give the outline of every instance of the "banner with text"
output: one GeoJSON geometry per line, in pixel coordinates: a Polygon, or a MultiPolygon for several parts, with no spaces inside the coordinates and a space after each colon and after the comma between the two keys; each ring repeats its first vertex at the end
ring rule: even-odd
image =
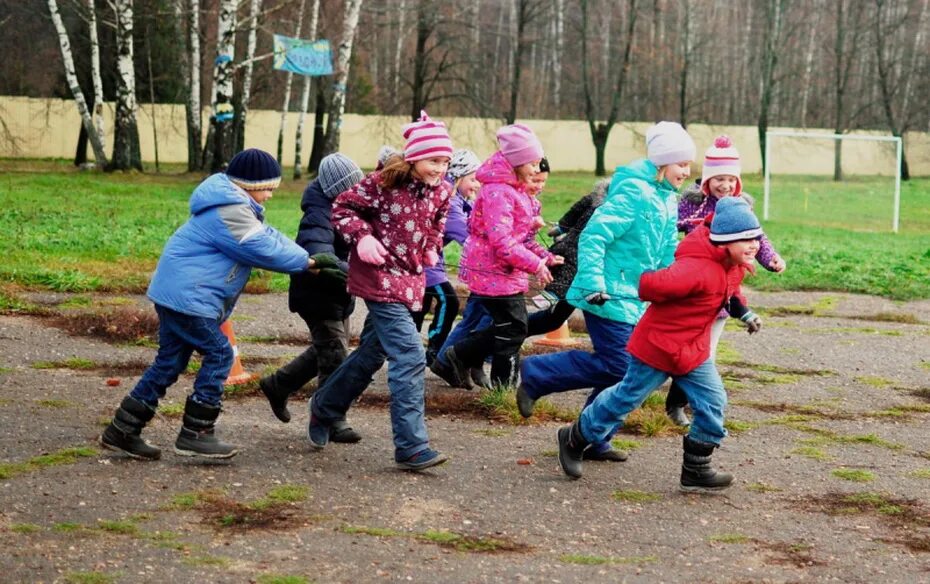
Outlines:
{"type": "Polygon", "coordinates": [[[312,41],[288,37],[282,35],[274,34],[274,60],[273,65],[274,69],[287,71],[308,76],[332,75],[332,56],[330,46],[327,40],[312,41]]]}

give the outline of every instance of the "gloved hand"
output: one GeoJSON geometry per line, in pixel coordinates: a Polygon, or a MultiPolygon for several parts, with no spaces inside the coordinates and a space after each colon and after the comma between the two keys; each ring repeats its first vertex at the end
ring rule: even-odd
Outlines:
{"type": "Polygon", "coordinates": [[[585,297],[585,300],[592,305],[601,306],[612,298],[605,292],[595,292],[590,294],[585,297]]]}
{"type": "Polygon", "coordinates": [[[356,248],[360,259],[367,263],[379,266],[385,263],[385,257],[388,253],[384,247],[373,235],[369,234],[361,238],[358,243],[356,248]]]}
{"type": "Polygon", "coordinates": [[[740,319],[747,326],[748,332],[751,335],[761,330],[762,326],[761,318],[756,314],[751,311],[747,311],[740,319]]]}
{"type": "Polygon", "coordinates": [[[324,268],[319,271],[319,275],[330,279],[333,281],[338,282],[344,286],[346,282],[347,278],[347,274],[338,268],[324,268]]]}
{"type": "Polygon", "coordinates": [[[537,279],[542,286],[545,286],[552,282],[553,279],[545,261],[541,261],[535,273],[537,279]]]}
{"type": "Polygon", "coordinates": [[[546,225],[546,223],[542,216],[538,216],[534,217],[533,227],[537,229],[540,229],[546,225]]]}
{"type": "Polygon", "coordinates": [[[424,264],[428,267],[433,267],[437,265],[439,257],[437,252],[434,250],[427,250],[424,255],[424,264]]]}
{"type": "Polygon", "coordinates": [[[337,257],[332,254],[323,252],[315,254],[309,257],[313,260],[312,269],[317,269],[338,268],[339,265],[337,257]]]}

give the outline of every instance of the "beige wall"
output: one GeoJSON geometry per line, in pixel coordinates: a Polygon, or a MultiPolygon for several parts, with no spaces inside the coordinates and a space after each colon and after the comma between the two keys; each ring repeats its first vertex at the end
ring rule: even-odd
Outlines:
{"type": "MultiPolygon", "coordinates": [[[[74,154],[80,120],[74,101],[65,100],[0,97],[0,157],[69,158],[74,154]]],[[[543,144],[555,170],[594,170],[594,152],[586,122],[579,121],[528,120],[543,144]]],[[[401,147],[400,126],[408,120],[403,117],[349,115],[343,121],[341,150],[364,167],[373,167],[379,147],[385,143],[401,147]]],[[[832,174],[833,150],[831,140],[801,140],[781,137],[773,139],[773,173],[832,174]]],[[[186,163],[185,110],[182,105],[156,105],[155,114],[160,161],[186,163]]],[[[741,152],[744,172],[759,172],[761,167],[756,128],[743,126],[713,126],[694,124],[688,127],[698,146],[698,164],[704,150],[719,133],[729,134],[741,152]]],[[[892,143],[844,141],[844,170],[851,174],[894,174],[894,148],[892,143]]],[[[467,118],[445,118],[456,146],[468,147],[482,156],[490,155],[494,147],[494,131],[500,124],[499,120],[467,118]]],[[[606,158],[608,169],[643,155],[645,123],[620,123],[611,132],[606,158]]],[[[280,112],[257,110],[249,113],[246,146],[276,151],[280,112]]],[[[905,137],[912,175],[930,176],[930,134],[911,132],[905,137]]],[[[142,155],[146,162],[155,161],[151,106],[142,104],[138,116],[142,155]]],[[[298,114],[288,114],[284,153],[285,164],[293,165],[295,132],[298,114]]],[[[112,104],[107,104],[108,150],[112,145],[112,104]]],[[[312,116],[307,117],[304,136],[312,136],[312,116]]],[[[305,140],[304,162],[309,154],[309,140],[305,140]]]]}

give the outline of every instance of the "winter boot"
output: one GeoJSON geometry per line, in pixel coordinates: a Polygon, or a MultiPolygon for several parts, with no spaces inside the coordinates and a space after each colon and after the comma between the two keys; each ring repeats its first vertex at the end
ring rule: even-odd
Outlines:
{"type": "Polygon", "coordinates": [[[469,368],[467,364],[458,357],[454,345],[445,350],[444,357],[448,362],[455,378],[461,381],[461,386],[468,391],[474,388],[469,372],[469,368]]]}
{"type": "Polygon", "coordinates": [[[436,375],[445,381],[449,386],[458,388],[464,386],[462,380],[457,377],[451,367],[442,363],[439,359],[435,359],[431,365],[429,365],[429,369],[436,375]]]}
{"type": "Polygon", "coordinates": [[[573,479],[579,479],[582,475],[582,464],[584,450],[589,446],[589,442],[585,439],[580,430],[580,419],[574,422],[571,426],[565,426],[559,429],[557,433],[557,437],[559,449],[558,456],[558,460],[563,472],[573,479]]]}
{"type": "Polygon", "coordinates": [[[358,432],[351,427],[345,419],[333,422],[333,423],[329,428],[329,440],[338,443],[357,443],[363,438],[358,432]]]}
{"type": "Polygon", "coordinates": [[[175,444],[175,453],[184,456],[197,456],[215,459],[228,459],[238,454],[238,447],[220,441],[215,435],[215,424],[221,410],[221,406],[212,406],[198,403],[188,396],[183,417],[183,424],[175,444]]]}
{"type": "Polygon", "coordinates": [[[718,492],[726,488],[732,483],[733,477],[730,473],[718,472],[711,466],[711,456],[716,446],[715,444],[697,441],[686,435],[683,439],[684,452],[680,486],[681,492],[694,493],[713,493],[718,492]]]}
{"type": "Polygon", "coordinates": [[[484,389],[491,389],[491,380],[485,372],[483,367],[474,367],[469,369],[470,377],[474,385],[484,389]]]}
{"type": "Polygon", "coordinates": [[[149,444],[140,435],[142,430],[155,414],[155,409],[127,395],[116,412],[113,419],[100,438],[101,445],[107,449],[121,451],[136,459],[145,460],[158,460],[161,455],[160,449],[149,444]]]}
{"type": "Polygon", "coordinates": [[[678,426],[683,427],[688,427],[690,424],[690,420],[685,412],[684,407],[680,406],[675,406],[666,409],[667,416],[678,426]]]}
{"type": "Polygon", "coordinates": [[[283,423],[289,423],[291,415],[287,407],[287,398],[318,374],[317,355],[315,347],[311,347],[272,374],[262,378],[259,382],[259,387],[268,400],[275,416],[283,423]]]}
{"type": "Polygon", "coordinates": [[[517,386],[517,388],[515,397],[519,412],[523,418],[528,418],[532,416],[536,401],[536,399],[530,396],[526,390],[522,382],[517,386]]]}

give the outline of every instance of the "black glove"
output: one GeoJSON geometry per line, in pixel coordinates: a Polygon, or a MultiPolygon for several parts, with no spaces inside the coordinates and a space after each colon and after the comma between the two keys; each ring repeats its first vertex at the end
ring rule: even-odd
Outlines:
{"type": "Polygon", "coordinates": [[[339,268],[339,260],[335,255],[323,252],[324,253],[318,253],[310,256],[314,263],[313,267],[310,269],[319,269],[321,270],[329,268],[339,268]]]}
{"type": "Polygon", "coordinates": [[[585,297],[586,302],[591,303],[589,304],[600,306],[604,305],[607,301],[611,299],[609,295],[605,292],[595,292],[585,297]]]}
{"type": "Polygon", "coordinates": [[[762,326],[762,322],[760,317],[751,311],[748,311],[739,319],[746,324],[748,331],[750,335],[755,333],[761,330],[762,326]]]}
{"type": "Polygon", "coordinates": [[[347,274],[338,268],[325,268],[320,270],[320,276],[324,277],[329,278],[334,281],[338,281],[340,283],[344,286],[346,282],[347,278],[347,274]]]}

